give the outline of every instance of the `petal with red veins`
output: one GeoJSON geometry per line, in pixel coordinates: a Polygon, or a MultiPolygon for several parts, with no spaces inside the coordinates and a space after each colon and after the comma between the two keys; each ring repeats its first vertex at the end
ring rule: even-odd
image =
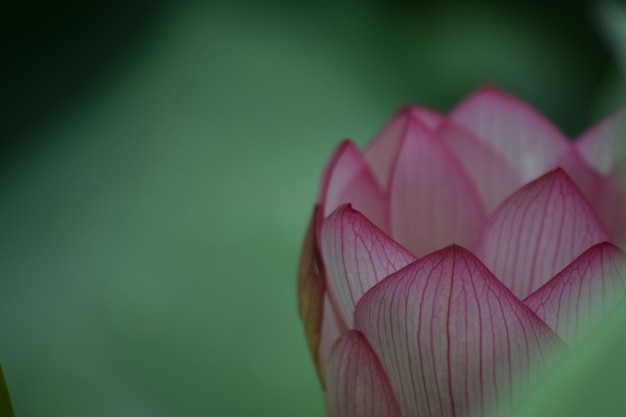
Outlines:
{"type": "Polygon", "coordinates": [[[580,191],[563,170],[557,169],[528,184],[503,202],[490,219],[475,253],[496,276],[517,296],[522,299],[544,284],[588,248],[609,238],[591,206],[580,191]]]}
{"type": "Polygon", "coordinates": [[[492,148],[487,145],[463,127],[457,125],[450,121],[446,121],[439,128],[437,132],[446,142],[463,166],[465,170],[472,179],[488,212],[493,212],[502,201],[523,184],[518,175],[510,169],[505,160],[495,153],[492,148]]]}
{"type": "Polygon", "coordinates": [[[370,290],[357,305],[355,313],[355,327],[365,335],[386,372],[403,416],[473,416],[502,415],[515,404],[523,392],[549,361],[549,357],[562,348],[562,342],[554,332],[517,298],[470,252],[456,245],[434,253],[399,271],[370,290]]]}
{"type": "Polygon", "coordinates": [[[574,344],[586,336],[589,332],[626,294],[626,254],[610,243],[601,243],[590,248],[546,284],[523,301],[529,307],[564,340],[569,344],[574,344]]]}
{"type": "Polygon", "coordinates": [[[610,116],[595,126],[585,133],[576,141],[575,145],[582,157],[588,163],[601,174],[606,176],[610,174],[617,164],[626,157],[626,109],[610,116]]]}
{"type": "Polygon", "coordinates": [[[318,203],[323,209],[319,214],[324,216],[318,220],[321,227],[321,220],[329,215],[339,206],[348,203],[368,217],[371,221],[383,230],[389,230],[389,220],[387,200],[383,191],[379,186],[375,178],[363,156],[353,143],[345,140],[335,151],[326,168],[323,175],[318,199],[318,203]]]}
{"type": "Polygon", "coordinates": [[[474,134],[493,150],[497,154],[501,156],[511,168],[525,183],[534,179],[557,166],[556,164],[571,146],[561,132],[534,109],[525,103],[493,88],[488,87],[479,90],[460,103],[449,115],[449,119],[462,126],[474,134]]]}
{"type": "Polygon", "coordinates": [[[622,249],[626,250],[626,160],[618,164],[612,173],[605,181],[599,191],[598,197],[594,204],[597,208],[597,212],[609,232],[611,240],[619,245],[622,249]]]}
{"type": "Polygon", "coordinates": [[[325,266],[328,288],[348,328],[352,328],[354,307],[364,293],[380,281],[410,263],[417,260],[412,254],[377,228],[367,218],[347,205],[339,208],[328,218],[324,222],[321,234],[321,243],[322,257],[325,266]]]}
{"type": "Polygon", "coordinates": [[[390,196],[392,236],[401,244],[418,257],[437,249],[456,243],[472,248],[477,241],[486,218],[486,213],[474,184],[444,141],[418,121],[412,120],[408,127],[391,182],[390,196]]]}
{"type": "Polygon", "coordinates": [[[333,347],[341,335],[345,333],[347,329],[335,307],[331,301],[327,292],[323,300],[323,315],[319,339],[316,361],[321,382],[324,384],[324,377],[326,374],[328,365],[333,347]]]}
{"type": "Polygon", "coordinates": [[[361,333],[354,331],[348,331],[338,342],[333,351],[327,379],[327,403],[330,417],[402,417],[387,378],[375,354],[361,333]]]}
{"type": "Polygon", "coordinates": [[[571,148],[562,159],[558,162],[558,166],[562,168],[565,171],[578,187],[591,204],[595,207],[596,199],[599,189],[602,187],[603,179],[578,153],[577,149],[571,148]]]}
{"type": "Polygon", "coordinates": [[[380,184],[386,188],[394,169],[393,168],[397,160],[408,125],[411,120],[418,120],[431,130],[435,129],[443,122],[444,117],[436,112],[422,107],[406,107],[399,110],[394,116],[387,126],[386,125],[367,148],[364,153],[367,160],[380,184]]]}

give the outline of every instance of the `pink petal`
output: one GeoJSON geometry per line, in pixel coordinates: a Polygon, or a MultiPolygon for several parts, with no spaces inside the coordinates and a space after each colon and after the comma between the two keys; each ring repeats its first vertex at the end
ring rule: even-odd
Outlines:
{"type": "Polygon", "coordinates": [[[389,230],[389,220],[387,200],[383,191],[378,185],[375,178],[363,156],[352,142],[344,141],[336,150],[329,162],[323,174],[318,200],[318,204],[323,208],[320,213],[325,218],[341,205],[351,203],[353,207],[361,212],[380,228],[384,230],[389,230]]]}
{"type": "Polygon", "coordinates": [[[424,125],[430,129],[434,131],[438,129],[442,125],[445,120],[445,117],[438,113],[432,110],[426,108],[420,107],[411,107],[410,110],[412,117],[420,121],[424,125]]]}
{"type": "Polygon", "coordinates": [[[387,378],[375,354],[361,333],[354,331],[350,331],[342,336],[334,349],[327,379],[327,404],[331,417],[402,417],[387,378]]]}
{"type": "Polygon", "coordinates": [[[602,185],[599,191],[598,197],[594,204],[597,208],[598,214],[609,233],[611,241],[616,242],[622,249],[626,249],[626,161],[622,161],[614,170],[602,185]]]}
{"type": "Polygon", "coordinates": [[[473,135],[472,133],[448,120],[440,126],[437,132],[446,142],[463,166],[465,170],[472,179],[488,212],[493,212],[502,201],[523,184],[518,175],[510,169],[505,160],[495,153],[492,148],[473,135]]]}
{"type": "Polygon", "coordinates": [[[585,198],[563,170],[557,169],[528,184],[505,201],[492,216],[475,253],[496,276],[515,294],[520,298],[524,298],[545,283],[588,248],[593,245],[609,239],[601,223],[585,198]]]}
{"type": "Polygon", "coordinates": [[[558,163],[558,166],[562,168],[574,182],[591,204],[595,207],[596,196],[603,183],[603,178],[582,159],[576,148],[571,148],[558,163]]]}
{"type": "Polygon", "coordinates": [[[385,189],[388,183],[403,140],[408,123],[411,118],[411,112],[410,108],[403,108],[398,111],[387,125],[382,130],[364,151],[365,158],[368,162],[378,181],[385,189]]]}
{"type": "Polygon", "coordinates": [[[569,344],[573,344],[586,336],[589,332],[626,294],[626,254],[616,247],[609,243],[601,243],[589,249],[546,284],[523,301],[564,340],[569,344]]]}
{"type": "Polygon", "coordinates": [[[393,172],[393,168],[396,162],[409,121],[413,119],[421,121],[426,126],[433,130],[437,128],[444,119],[441,115],[431,110],[419,107],[406,107],[401,109],[396,113],[391,121],[375,138],[364,152],[366,158],[380,184],[385,188],[388,184],[391,176],[393,172]]]}
{"type": "Polygon", "coordinates": [[[444,141],[418,121],[412,120],[407,127],[405,137],[391,182],[391,225],[394,238],[418,257],[456,242],[471,248],[476,242],[487,217],[476,188],[444,141]]]}
{"type": "Polygon", "coordinates": [[[321,234],[321,248],[327,276],[327,285],[339,310],[342,314],[342,318],[348,327],[352,328],[354,307],[364,293],[384,278],[402,268],[416,259],[411,253],[386,235],[377,228],[363,215],[346,205],[338,208],[324,223],[321,234]]]}
{"type": "Polygon", "coordinates": [[[348,330],[337,312],[335,307],[331,301],[327,293],[323,300],[323,316],[319,339],[319,344],[316,361],[318,365],[319,375],[323,385],[324,378],[327,373],[328,366],[330,361],[332,350],[340,336],[348,330]]]}
{"type": "Polygon", "coordinates": [[[525,183],[534,179],[557,166],[557,161],[563,156],[570,146],[566,138],[548,121],[530,106],[514,97],[505,94],[493,88],[488,87],[477,91],[467,98],[449,115],[449,119],[462,126],[473,133],[501,157],[521,179],[525,183]]]}
{"type": "Polygon", "coordinates": [[[383,281],[367,293],[358,304],[355,313],[355,325],[367,338],[385,370],[404,416],[471,416],[502,415],[516,403],[520,393],[527,388],[536,372],[542,369],[548,356],[560,349],[562,343],[550,328],[498,281],[480,261],[468,251],[456,245],[432,254],[410,265],[383,281]]]}
{"type": "Polygon", "coordinates": [[[620,161],[626,157],[626,110],[622,110],[612,115],[585,133],[577,140],[575,145],[581,155],[592,167],[605,176],[610,174],[610,173],[620,161]]]}

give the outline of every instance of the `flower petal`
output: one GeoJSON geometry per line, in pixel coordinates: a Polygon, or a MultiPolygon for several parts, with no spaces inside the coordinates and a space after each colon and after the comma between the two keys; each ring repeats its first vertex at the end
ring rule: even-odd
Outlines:
{"type": "Polygon", "coordinates": [[[600,173],[606,176],[614,169],[617,164],[626,157],[626,109],[610,116],[595,126],[585,133],[576,141],[575,145],[583,158],[588,163],[600,173]]]}
{"type": "Polygon", "coordinates": [[[515,173],[526,183],[554,168],[570,146],[567,140],[554,126],[535,110],[524,102],[490,87],[479,90],[467,98],[452,111],[449,118],[474,134],[503,158],[515,173]]]}
{"type": "Polygon", "coordinates": [[[297,285],[299,314],[304,326],[305,335],[310,353],[314,361],[318,376],[322,382],[324,373],[319,361],[319,354],[320,336],[322,325],[324,306],[325,283],[323,265],[317,251],[315,234],[318,208],[316,208],[313,213],[307,229],[301,252],[300,262],[298,269],[298,281],[297,285]]]}
{"type": "Polygon", "coordinates": [[[582,158],[576,148],[571,148],[558,163],[558,166],[564,170],[577,186],[594,208],[598,191],[602,186],[604,180],[594,169],[590,167],[588,163],[582,158]]]}
{"type": "Polygon", "coordinates": [[[411,120],[407,127],[404,140],[391,182],[391,224],[393,237],[401,244],[418,257],[456,242],[470,248],[476,243],[486,218],[486,213],[474,184],[443,140],[417,120],[411,120]]]}
{"type": "Polygon", "coordinates": [[[418,120],[431,130],[435,130],[443,121],[444,117],[436,112],[422,107],[406,107],[399,110],[388,124],[382,130],[371,143],[364,152],[366,158],[380,184],[386,188],[393,172],[393,168],[398,157],[408,124],[412,119],[418,120]]]}
{"type": "Polygon", "coordinates": [[[318,373],[323,387],[324,383],[324,376],[326,375],[328,366],[333,348],[340,336],[348,330],[342,320],[327,292],[323,299],[323,315],[319,339],[316,361],[318,369],[318,373]]]}
{"type": "Polygon", "coordinates": [[[521,299],[527,296],[546,282],[592,245],[605,241],[608,237],[601,223],[585,198],[563,170],[557,169],[528,184],[505,201],[492,216],[475,253],[496,276],[516,295],[521,299]]]}
{"type": "Polygon", "coordinates": [[[597,208],[597,212],[610,235],[611,241],[617,243],[622,249],[626,250],[626,161],[622,161],[616,167],[609,177],[605,180],[599,191],[598,197],[594,204],[597,208]]]}
{"type": "Polygon", "coordinates": [[[590,248],[566,268],[547,283],[523,301],[529,307],[564,340],[569,344],[573,344],[585,337],[588,333],[626,294],[626,254],[610,243],[601,243],[590,248]]]}
{"type": "Polygon", "coordinates": [[[410,265],[383,281],[367,293],[358,304],[355,313],[355,325],[366,337],[384,368],[404,416],[469,416],[500,415],[515,404],[521,392],[528,387],[532,378],[545,364],[547,356],[560,349],[562,343],[552,330],[495,278],[477,258],[463,248],[453,246],[434,253],[410,265]]]}
{"type": "Polygon", "coordinates": [[[393,170],[393,167],[396,161],[408,123],[411,118],[411,113],[410,108],[402,108],[397,112],[389,123],[380,131],[376,137],[364,151],[364,155],[376,177],[379,183],[386,188],[393,170]]]}
{"type": "Polygon", "coordinates": [[[424,125],[430,129],[434,131],[438,129],[442,124],[445,120],[444,116],[430,109],[425,108],[421,107],[411,107],[410,112],[412,117],[420,121],[424,125]]]}
{"type": "Polygon", "coordinates": [[[379,227],[384,230],[389,230],[389,220],[387,200],[383,191],[378,185],[375,178],[363,156],[353,143],[345,140],[336,150],[326,168],[323,175],[317,204],[323,208],[319,213],[325,218],[341,205],[351,203],[355,209],[360,211],[379,227]]]}
{"type": "Polygon", "coordinates": [[[510,169],[505,160],[495,153],[492,148],[483,142],[466,129],[447,120],[439,128],[437,132],[447,143],[475,184],[488,213],[493,212],[502,201],[517,189],[524,184],[518,175],[510,169]]]}
{"type": "Polygon", "coordinates": [[[327,402],[331,417],[402,417],[387,378],[376,355],[360,332],[350,331],[341,337],[334,349],[330,363],[327,381],[327,402]]]}
{"type": "Polygon", "coordinates": [[[416,259],[411,253],[381,231],[360,213],[352,209],[348,204],[337,209],[324,223],[321,234],[321,250],[326,272],[328,288],[348,328],[352,328],[354,307],[364,293],[384,278],[402,268],[416,259]]]}

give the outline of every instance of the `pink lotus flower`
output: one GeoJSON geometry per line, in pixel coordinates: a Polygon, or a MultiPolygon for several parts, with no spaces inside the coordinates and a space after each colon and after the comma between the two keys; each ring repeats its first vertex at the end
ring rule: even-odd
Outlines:
{"type": "Polygon", "coordinates": [[[324,388],[328,414],[335,417],[500,416],[513,407],[529,385],[557,353],[580,340],[626,292],[626,164],[626,112],[615,114],[572,142],[527,104],[491,88],[484,88],[462,101],[447,117],[420,107],[402,108],[362,154],[349,140],[339,145],[324,171],[317,203],[303,247],[299,273],[299,307],[308,343],[324,388]]]}

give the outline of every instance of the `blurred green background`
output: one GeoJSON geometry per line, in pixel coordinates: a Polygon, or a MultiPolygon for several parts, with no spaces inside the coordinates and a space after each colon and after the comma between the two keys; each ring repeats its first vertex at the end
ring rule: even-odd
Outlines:
{"type": "Polygon", "coordinates": [[[323,416],[322,398],[296,310],[295,274],[301,240],[324,162],[338,141],[348,136],[363,146],[398,106],[412,101],[445,111],[475,87],[490,83],[530,101],[573,137],[622,102],[624,56],[620,52],[619,13],[598,9],[596,3],[551,0],[504,3],[493,1],[422,2],[351,0],[295,3],[283,1],[190,2],[161,0],[149,2],[3,2],[0,8],[2,63],[0,67],[1,144],[0,155],[0,358],[18,416],[323,416]]]}

